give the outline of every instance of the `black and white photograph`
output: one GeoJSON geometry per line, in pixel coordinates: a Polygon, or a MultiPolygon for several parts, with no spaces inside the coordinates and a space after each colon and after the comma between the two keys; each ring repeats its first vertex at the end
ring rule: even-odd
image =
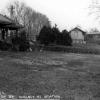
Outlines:
{"type": "Polygon", "coordinates": [[[1,0],[0,3],[0,100],[100,100],[100,0],[1,0]]]}

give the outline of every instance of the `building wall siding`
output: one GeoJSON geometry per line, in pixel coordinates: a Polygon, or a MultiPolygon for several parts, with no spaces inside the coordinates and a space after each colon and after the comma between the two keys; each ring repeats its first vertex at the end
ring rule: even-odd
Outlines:
{"type": "Polygon", "coordinates": [[[77,30],[73,31],[71,31],[70,35],[71,33],[71,37],[73,41],[73,43],[84,43],[84,36],[82,32],[77,30]]]}

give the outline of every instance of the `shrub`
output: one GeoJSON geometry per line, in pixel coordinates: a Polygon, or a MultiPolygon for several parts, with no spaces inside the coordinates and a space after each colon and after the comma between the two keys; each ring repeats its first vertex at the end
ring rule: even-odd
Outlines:
{"type": "Polygon", "coordinates": [[[28,50],[30,46],[29,47],[29,42],[27,41],[21,41],[20,45],[19,46],[19,51],[27,51],[28,50]]]}
{"type": "Polygon", "coordinates": [[[29,46],[29,42],[26,36],[26,32],[24,31],[23,30],[20,34],[20,36],[16,36],[12,38],[13,50],[16,51],[27,51],[28,48],[29,50],[30,44],[29,46]]]}
{"type": "Polygon", "coordinates": [[[46,27],[44,26],[41,30],[38,37],[37,36],[37,40],[41,43],[39,44],[45,44],[43,45],[48,46],[50,44],[63,45],[67,46],[71,46],[72,45],[72,41],[71,37],[68,32],[67,30],[63,30],[61,33],[57,27],[50,28],[52,27],[46,27]]]}
{"type": "Polygon", "coordinates": [[[7,43],[4,41],[0,41],[0,50],[5,50],[3,51],[10,50],[12,48],[12,44],[8,43],[7,43]]]}

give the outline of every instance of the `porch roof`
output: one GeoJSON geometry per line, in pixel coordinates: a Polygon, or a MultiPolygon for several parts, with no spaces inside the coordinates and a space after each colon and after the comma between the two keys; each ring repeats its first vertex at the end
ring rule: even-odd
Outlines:
{"type": "Polygon", "coordinates": [[[3,28],[13,30],[18,30],[19,29],[24,27],[20,24],[15,22],[11,19],[6,16],[5,16],[1,14],[0,15],[0,27],[3,28]]]}

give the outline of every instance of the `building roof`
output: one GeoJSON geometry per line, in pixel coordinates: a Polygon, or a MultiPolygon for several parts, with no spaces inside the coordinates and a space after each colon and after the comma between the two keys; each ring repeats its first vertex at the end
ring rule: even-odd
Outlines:
{"type": "Polygon", "coordinates": [[[77,30],[82,32],[84,36],[85,34],[86,36],[86,32],[81,29],[77,27],[76,27],[68,32],[71,33],[71,32],[77,30]]]}
{"type": "Polygon", "coordinates": [[[24,28],[21,24],[15,23],[11,23],[13,24],[5,25],[4,28],[7,28],[11,30],[17,30],[23,28],[24,28]]]}
{"type": "Polygon", "coordinates": [[[8,17],[1,14],[0,15],[0,27],[3,28],[8,28],[12,30],[14,30],[19,29],[24,27],[20,24],[15,22],[11,19],[8,17]]]}
{"type": "Polygon", "coordinates": [[[4,25],[2,24],[8,24],[12,23],[12,20],[6,16],[5,16],[1,14],[0,15],[0,24],[4,25]]]}

